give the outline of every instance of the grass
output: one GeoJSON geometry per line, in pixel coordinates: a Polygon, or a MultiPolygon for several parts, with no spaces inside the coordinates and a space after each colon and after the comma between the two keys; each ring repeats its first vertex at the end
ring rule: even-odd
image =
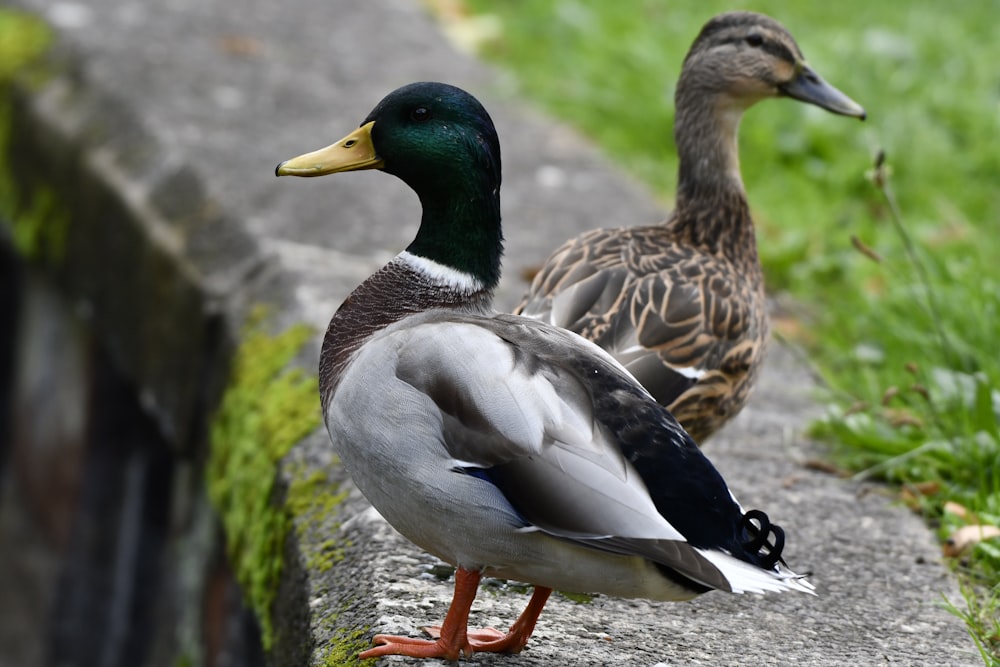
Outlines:
{"type": "MultiPolygon", "coordinates": [[[[886,386],[877,404],[841,390],[827,417],[814,426],[814,433],[839,444],[839,459],[856,470],[859,477],[875,475],[903,485],[903,498],[937,527],[945,549],[959,573],[966,609],[946,599],[946,608],[964,621],[986,664],[1000,664],[1000,546],[994,538],[963,545],[957,543],[958,531],[969,526],[1000,526],[1000,432],[997,415],[1000,411],[997,365],[984,351],[996,325],[997,291],[982,296],[982,286],[972,287],[967,280],[956,280],[947,261],[929,261],[926,251],[914,242],[902,218],[881,153],[870,178],[883,197],[906,260],[886,271],[890,277],[882,298],[868,303],[864,316],[870,321],[882,316],[884,304],[893,308],[892,327],[878,338],[860,342],[870,348],[852,370],[826,371],[827,377],[867,381],[870,393],[886,386]],[[923,366],[913,358],[902,365],[909,383],[884,385],[893,379],[882,361],[895,346],[909,356],[923,351],[923,366]],[[960,314],[985,304],[986,310],[969,319],[960,314]],[[907,331],[907,322],[920,322],[914,331],[907,331]],[[970,328],[956,330],[957,323],[970,328]]],[[[881,265],[884,259],[866,251],[864,255],[881,265]]]]}
{"type": "MultiPolygon", "coordinates": [[[[789,101],[766,101],[748,112],[740,131],[743,174],[754,212],[769,291],[786,291],[796,298],[793,317],[776,320],[777,330],[806,348],[825,381],[829,413],[813,430],[830,441],[838,465],[900,485],[902,496],[938,530],[943,541],[965,523],[1000,524],[1000,358],[995,349],[1000,320],[1000,143],[1000,69],[1000,43],[994,38],[997,10],[994,0],[963,0],[944,7],[929,0],[915,0],[904,12],[892,4],[853,0],[836,3],[798,3],[762,0],[751,7],[780,19],[792,31],[813,67],[870,111],[865,125],[789,101]],[[871,168],[874,157],[884,149],[892,162],[871,168]]],[[[580,129],[668,201],[676,184],[676,157],[672,138],[673,88],[683,56],[701,25],[713,14],[740,6],[716,0],[688,5],[649,0],[615,4],[596,0],[437,1],[432,5],[453,32],[513,74],[511,93],[536,102],[580,129]]],[[[966,623],[986,662],[1000,662],[1000,544],[986,539],[951,559],[961,576],[966,597],[951,608],[966,623]]]]}

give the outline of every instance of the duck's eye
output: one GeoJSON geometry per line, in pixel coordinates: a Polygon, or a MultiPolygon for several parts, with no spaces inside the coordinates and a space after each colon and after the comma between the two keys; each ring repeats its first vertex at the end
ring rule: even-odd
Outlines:
{"type": "Polygon", "coordinates": [[[417,122],[425,122],[431,118],[431,112],[427,108],[423,107],[417,107],[411,111],[410,118],[417,122]]]}
{"type": "Polygon", "coordinates": [[[752,47],[760,47],[763,43],[764,40],[762,35],[756,33],[748,35],[745,39],[745,42],[752,47]]]}

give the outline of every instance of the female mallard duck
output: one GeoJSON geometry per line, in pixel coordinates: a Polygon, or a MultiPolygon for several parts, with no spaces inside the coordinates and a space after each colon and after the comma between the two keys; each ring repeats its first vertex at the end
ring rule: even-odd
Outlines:
{"type": "Polygon", "coordinates": [[[794,39],[777,21],[756,13],[736,12],[718,15],[705,25],[686,56],[676,91],[675,139],[679,155],[679,175],[675,212],[663,223],[651,226],[594,230],[565,243],[545,262],[516,313],[567,328],[598,344],[625,366],[662,405],[667,406],[698,443],[707,438],[743,407],[761,361],[768,336],[764,289],[751,217],[739,169],[737,134],[742,112],[765,97],[790,97],[844,115],[865,118],[864,110],[808,67],[794,39]]]}
{"type": "Polygon", "coordinates": [[[279,164],[277,175],[315,176],[349,170],[378,169],[399,177],[418,194],[424,212],[415,241],[345,299],[326,331],[320,362],[320,394],[326,424],[335,448],[364,496],[402,535],[457,568],[454,597],[436,641],[380,635],[362,658],[391,654],[454,659],[474,651],[517,652],[523,649],[552,588],[663,600],[683,600],[715,588],[731,592],[812,591],[812,585],[782,565],[783,531],[758,510],[743,512],[720,475],[680,426],[612,357],[578,335],[531,319],[494,313],[490,303],[501,272],[500,149],[492,121],[478,101],[460,89],[437,83],[415,83],[396,90],[378,104],[359,129],[329,147],[279,164]],[[482,573],[532,583],[535,587],[531,602],[509,631],[467,630],[469,609],[482,573]]]}

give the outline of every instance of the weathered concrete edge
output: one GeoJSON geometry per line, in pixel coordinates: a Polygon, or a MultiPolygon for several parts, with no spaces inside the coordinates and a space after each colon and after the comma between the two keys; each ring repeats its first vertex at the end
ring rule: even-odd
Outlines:
{"type": "MultiPolygon", "coordinates": [[[[228,383],[230,363],[239,345],[247,315],[257,304],[266,306],[268,327],[278,331],[301,319],[290,295],[294,281],[261,249],[258,242],[214,200],[188,162],[147,129],[125,100],[115,99],[87,76],[85,55],[57,37],[53,50],[0,92],[9,104],[9,154],[1,157],[10,165],[11,186],[19,207],[29,207],[41,191],[55,195],[61,225],[65,225],[59,252],[32,257],[104,343],[119,370],[134,383],[144,404],[180,458],[204,461],[208,422],[228,383]]],[[[294,538],[286,540],[286,573],[274,614],[283,619],[280,640],[270,656],[274,664],[304,664],[312,645],[305,591],[307,581],[294,538]]],[[[274,470],[277,484],[292,479],[274,470]]],[[[281,504],[287,484],[274,496],[281,504]]]]}
{"type": "Polygon", "coordinates": [[[199,188],[197,177],[180,157],[147,133],[124,101],[107,98],[85,75],[85,58],[59,43],[45,61],[41,82],[15,81],[10,88],[10,162],[20,202],[27,204],[41,189],[54,193],[67,219],[62,257],[45,261],[45,267],[78,310],[90,322],[122,370],[135,382],[145,405],[172,444],[183,450],[191,446],[206,408],[218,392],[226,364],[227,326],[223,319],[266,266],[255,241],[199,188]]]}

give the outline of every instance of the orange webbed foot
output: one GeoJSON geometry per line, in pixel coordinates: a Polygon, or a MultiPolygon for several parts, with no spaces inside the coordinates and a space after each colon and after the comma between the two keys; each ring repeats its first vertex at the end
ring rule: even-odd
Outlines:
{"type": "MultiPolygon", "coordinates": [[[[480,629],[468,629],[466,633],[469,642],[474,646],[479,643],[494,641],[506,637],[505,633],[493,628],[484,628],[480,629]]],[[[441,626],[428,626],[422,629],[425,633],[433,639],[437,639],[441,637],[441,626]]]]}
{"type": "Polygon", "coordinates": [[[470,657],[474,652],[519,653],[527,643],[528,637],[513,629],[508,634],[492,628],[475,629],[467,630],[465,640],[455,637],[442,639],[440,626],[432,626],[424,629],[433,639],[425,639],[391,635],[376,635],[372,642],[380,645],[359,654],[359,658],[366,659],[389,655],[401,655],[420,658],[439,658],[454,661],[462,657],[470,657]]]}
{"type": "Polygon", "coordinates": [[[361,660],[388,655],[402,655],[419,658],[439,658],[455,661],[464,656],[471,656],[474,652],[519,653],[525,646],[532,633],[539,614],[551,592],[550,588],[536,587],[527,607],[508,632],[504,633],[492,628],[472,630],[467,629],[469,611],[477,590],[480,573],[459,568],[456,573],[455,595],[444,622],[441,626],[431,626],[424,629],[432,640],[390,635],[376,635],[372,641],[379,646],[359,653],[361,660]]]}
{"type": "Polygon", "coordinates": [[[402,655],[419,658],[440,658],[452,661],[458,660],[462,655],[470,656],[474,649],[466,641],[463,647],[440,639],[432,640],[390,635],[376,635],[373,639],[373,643],[380,645],[360,653],[358,657],[363,660],[388,655],[402,655]]]}

